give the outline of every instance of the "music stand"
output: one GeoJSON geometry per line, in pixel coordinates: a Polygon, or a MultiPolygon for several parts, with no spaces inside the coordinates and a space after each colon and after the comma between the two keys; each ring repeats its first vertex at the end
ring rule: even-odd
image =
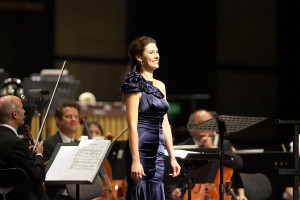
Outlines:
{"type": "Polygon", "coordinates": [[[279,169],[279,175],[292,175],[294,176],[293,193],[294,194],[293,197],[294,200],[296,199],[297,200],[299,199],[299,188],[298,190],[299,184],[299,178],[300,174],[299,163],[299,144],[300,124],[300,120],[277,120],[276,122],[280,124],[290,124],[294,125],[294,129],[293,148],[294,166],[294,168],[292,169],[279,169]]]}
{"type": "MultiPolygon", "coordinates": [[[[76,200],[79,200],[81,195],[79,194],[80,190],[80,184],[95,184],[91,187],[98,187],[99,184],[96,183],[98,177],[100,173],[100,171],[103,166],[104,162],[106,159],[111,147],[111,143],[109,141],[108,146],[108,148],[104,150],[104,155],[103,157],[99,159],[100,165],[99,169],[98,167],[96,172],[94,176],[93,174],[93,179],[90,183],[90,181],[86,179],[81,177],[70,180],[69,177],[63,180],[60,179],[63,177],[59,176],[55,177],[51,179],[51,177],[48,181],[47,178],[48,172],[52,169],[50,169],[53,164],[56,160],[55,158],[56,158],[63,146],[64,147],[71,147],[69,148],[65,148],[68,150],[64,152],[64,154],[68,153],[68,156],[73,157],[73,153],[77,146],[81,146],[80,145],[79,143],[58,143],[55,148],[45,170],[46,170],[46,178],[45,182],[51,184],[60,184],[64,185],[69,184],[76,184],[75,188],[76,194],[75,196],[76,200]]],[[[56,167],[55,165],[55,169],[58,170],[56,173],[60,173],[61,176],[63,171],[64,172],[65,172],[67,168],[65,168],[61,170],[56,167]]],[[[62,162],[63,158],[59,158],[61,159],[58,159],[58,162],[62,162]]],[[[80,154],[84,154],[82,151],[80,154]]]]}
{"type": "Polygon", "coordinates": [[[232,133],[240,131],[256,124],[267,119],[268,118],[262,117],[252,117],[240,116],[236,116],[220,115],[222,116],[218,116],[206,121],[199,124],[188,124],[187,127],[190,130],[204,130],[215,131],[219,134],[220,142],[220,184],[219,186],[220,200],[224,200],[224,192],[225,188],[223,182],[223,168],[224,150],[223,146],[224,136],[227,133],[232,133]]]}
{"type": "Polygon", "coordinates": [[[112,176],[114,178],[112,179],[124,180],[126,177],[126,168],[124,167],[120,168],[120,166],[126,166],[125,155],[126,141],[114,141],[111,146],[112,146],[107,158],[111,166],[113,172],[114,172],[112,176]]]}
{"type": "MultiPolygon", "coordinates": [[[[167,166],[166,164],[165,181],[166,184],[179,184],[181,187],[182,198],[184,196],[186,189],[186,184],[188,187],[188,199],[191,200],[191,193],[192,185],[199,183],[213,183],[219,168],[219,161],[218,163],[219,155],[219,149],[215,148],[211,149],[206,148],[201,150],[199,153],[199,149],[188,149],[193,152],[198,151],[198,154],[193,153],[187,154],[185,158],[176,157],[178,162],[182,168],[179,176],[174,178],[169,176],[169,173],[172,173],[172,169],[169,164],[167,166]],[[214,150],[214,153],[207,153],[212,151],[210,150],[214,150]],[[202,173],[204,171],[207,173],[202,173]],[[205,151],[208,150],[208,152],[205,151]]],[[[170,160],[167,157],[166,160],[170,160]]]]}

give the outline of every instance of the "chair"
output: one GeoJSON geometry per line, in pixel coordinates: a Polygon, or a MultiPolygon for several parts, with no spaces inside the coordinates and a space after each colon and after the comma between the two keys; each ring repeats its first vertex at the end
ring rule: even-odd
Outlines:
{"type": "Polygon", "coordinates": [[[241,178],[244,186],[246,196],[248,199],[249,200],[266,200],[270,198],[272,193],[272,188],[271,183],[267,176],[265,174],[261,173],[245,174],[247,173],[240,173],[241,178]]]}
{"type": "Polygon", "coordinates": [[[5,169],[0,169],[0,199],[7,200],[13,200],[20,199],[25,196],[27,196],[31,189],[31,186],[30,181],[26,173],[26,172],[19,168],[9,168],[5,169]]]}

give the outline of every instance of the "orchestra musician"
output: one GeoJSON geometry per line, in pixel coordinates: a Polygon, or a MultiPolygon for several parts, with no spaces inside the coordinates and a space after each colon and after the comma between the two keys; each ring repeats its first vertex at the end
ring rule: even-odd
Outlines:
{"type": "MultiPolygon", "coordinates": [[[[113,180],[112,175],[112,169],[110,164],[108,160],[105,160],[103,167],[101,170],[100,176],[102,180],[103,186],[103,191],[101,195],[93,200],[116,200],[125,199],[125,196],[127,188],[127,184],[125,180],[113,180]]],[[[88,121],[87,124],[91,135],[93,139],[100,139],[104,138],[104,132],[102,127],[98,121],[88,121]]],[[[87,135],[87,132],[84,128],[83,135],[87,135]]]]}
{"type": "Polygon", "coordinates": [[[17,129],[24,124],[24,112],[23,105],[20,99],[16,96],[12,95],[8,95],[0,98],[0,169],[13,168],[20,168],[25,171],[29,178],[31,186],[31,190],[29,194],[21,198],[23,200],[46,200],[47,198],[46,194],[43,189],[42,185],[45,180],[45,172],[43,156],[43,142],[38,143],[35,150],[35,157],[33,158],[28,146],[24,141],[18,137],[17,129]]]}
{"type": "MultiPolygon", "coordinates": [[[[191,137],[190,137],[178,145],[198,145],[200,149],[201,147],[212,148],[216,148],[218,144],[213,137],[215,134],[210,131],[194,130],[189,130],[191,137]]],[[[229,140],[224,139],[224,153],[229,155],[234,159],[228,160],[224,160],[224,166],[234,169],[241,169],[243,165],[243,161],[241,157],[234,153],[234,148],[229,140]]],[[[189,124],[199,124],[212,118],[217,113],[204,110],[197,110],[192,113],[189,118],[189,124]]],[[[179,200],[181,197],[181,191],[177,185],[166,185],[165,187],[166,195],[167,200],[179,200]]],[[[246,200],[245,194],[243,188],[239,188],[239,199],[246,200]]]]}
{"type": "MultiPolygon", "coordinates": [[[[103,186],[103,191],[101,195],[93,200],[103,200],[101,199],[115,200],[117,199],[115,195],[112,190],[112,184],[111,186],[112,176],[112,172],[110,164],[108,160],[105,160],[103,167],[100,172],[100,176],[102,180],[103,186]]],[[[92,138],[95,139],[100,139],[103,137],[104,139],[104,133],[101,125],[96,121],[89,121],[88,123],[87,121],[88,128],[92,138]]],[[[88,135],[88,134],[85,128],[84,127],[83,135],[88,135]]]]}
{"type": "MultiPolygon", "coordinates": [[[[59,129],[57,133],[51,136],[44,141],[44,160],[47,161],[50,159],[53,152],[55,148],[57,143],[64,143],[79,142],[74,139],[74,135],[77,130],[79,126],[79,118],[80,106],[74,101],[66,101],[58,105],[55,111],[55,118],[58,129],[59,129]]],[[[68,194],[65,185],[46,185],[46,191],[48,196],[50,200],[69,200],[71,199],[68,194]]]]}
{"type": "MultiPolygon", "coordinates": [[[[87,123],[89,130],[91,134],[91,137],[94,139],[98,139],[96,138],[103,137],[104,139],[104,132],[102,126],[96,121],[88,121],[87,123]]],[[[84,128],[83,133],[83,135],[87,135],[87,132],[84,128]]]]}

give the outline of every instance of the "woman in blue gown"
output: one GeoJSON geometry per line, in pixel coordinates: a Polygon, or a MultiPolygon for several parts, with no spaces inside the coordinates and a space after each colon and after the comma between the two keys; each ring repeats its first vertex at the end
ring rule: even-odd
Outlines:
{"type": "Polygon", "coordinates": [[[170,158],[170,163],[173,169],[171,176],[176,177],[180,172],[180,167],[175,158],[173,147],[171,131],[167,116],[169,105],[165,97],[166,92],[164,84],[160,81],[153,78],[153,71],[159,67],[159,55],[155,39],[145,36],[133,40],[128,48],[128,52],[130,60],[130,71],[126,76],[121,89],[124,94],[124,98],[126,105],[129,140],[128,147],[126,152],[127,160],[127,179],[128,183],[127,198],[129,200],[135,199],[140,200],[165,200],[164,187],[164,149],[167,148],[170,158]]]}

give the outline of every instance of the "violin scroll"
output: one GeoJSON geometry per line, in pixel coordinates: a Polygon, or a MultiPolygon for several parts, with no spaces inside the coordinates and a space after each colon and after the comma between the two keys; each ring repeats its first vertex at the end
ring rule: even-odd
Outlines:
{"type": "Polygon", "coordinates": [[[28,125],[24,125],[23,130],[23,132],[26,138],[30,141],[31,145],[34,145],[35,144],[33,138],[32,137],[32,133],[30,131],[30,127],[28,125]]]}

